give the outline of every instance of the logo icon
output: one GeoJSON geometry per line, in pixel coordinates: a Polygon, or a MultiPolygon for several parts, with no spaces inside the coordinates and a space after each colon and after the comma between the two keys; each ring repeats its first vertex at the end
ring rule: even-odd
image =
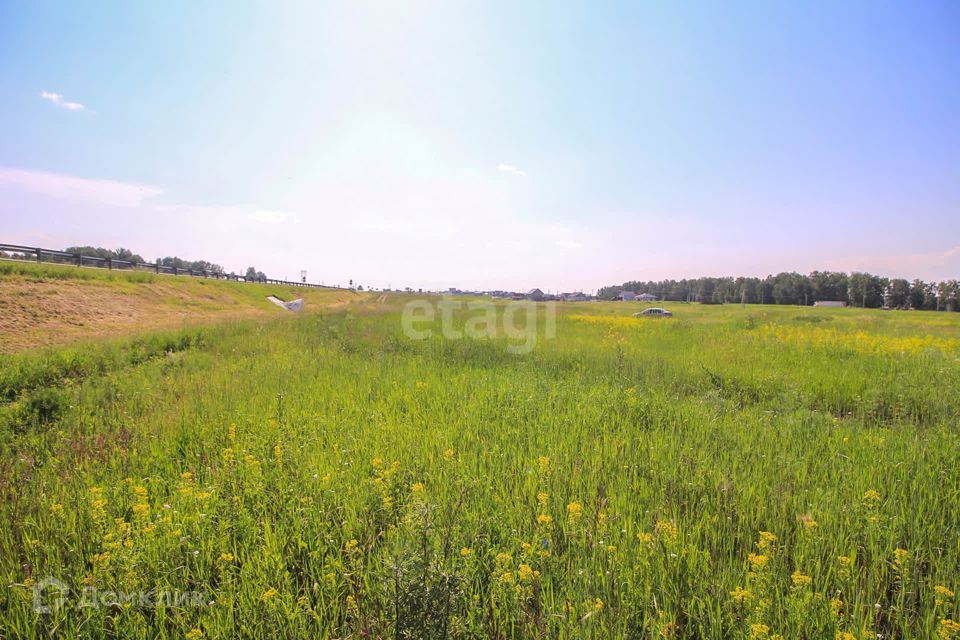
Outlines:
{"type": "Polygon", "coordinates": [[[54,577],[48,576],[33,585],[33,607],[35,612],[46,615],[60,609],[64,604],[70,589],[65,583],[54,577]]]}

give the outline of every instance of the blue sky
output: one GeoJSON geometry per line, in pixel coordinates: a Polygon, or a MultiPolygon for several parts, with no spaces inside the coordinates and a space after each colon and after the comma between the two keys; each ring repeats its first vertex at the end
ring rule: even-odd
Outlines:
{"type": "Polygon", "coordinates": [[[352,2],[95,3],[3,2],[0,15],[0,240],[54,247],[77,244],[130,247],[149,258],[170,254],[216,261],[235,271],[252,264],[274,276],[294,278],[305,268],[311,280],[380,286],[586,289],[631,279],[842,269],[933,279],[960,277],[960,2],[663,3],[352,2]]]}

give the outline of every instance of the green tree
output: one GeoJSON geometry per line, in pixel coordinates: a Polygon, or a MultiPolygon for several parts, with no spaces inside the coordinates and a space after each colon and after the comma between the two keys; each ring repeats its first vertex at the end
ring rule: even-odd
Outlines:
{"type": "Polygon", "coordinates": [[[905,308],[909,305],[911,291],[909,282],[905,279],[897,278],[890,281],[886,291],[885,302],[887,306],[894,308],[905,308]]]}
{"type": "Polygon", "coordinates": [[[851,305],[857,307],[878,308],[883,305],[886,286],[885,279],[868,273],[860,272],[853,272],[848,279],[848,298],[851,305]]]}
{"type": "Polygon", "coordinates": [[[923,280],[915,279],[910,285],[909,299],[910,307],[914,309],[922,309],[927,308],[925,304],[927,300],[928,292],[928,286],[923,280]]]}

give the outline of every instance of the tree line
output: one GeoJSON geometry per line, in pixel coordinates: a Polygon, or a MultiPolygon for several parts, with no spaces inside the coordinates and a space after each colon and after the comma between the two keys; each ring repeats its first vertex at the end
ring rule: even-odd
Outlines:
{"type": "Polygon", "coordinates": [[[808,275],[791,272],[783,272],[763,278],[751,277],[704,277],[691,279],[650,281],[630,281],[618,286],[603,287],[598,292],[598,298],[614,299],[622,292],[648,293],[666,301],[693,301],[712,304],[735,303],[797,305],[810,305],[818,301],[843,301],[855,307],[960,311],[960,282],[954,279],[938,282],[910,281],[900,278],[888,278],[862,272],[851,273],[824,271],[815,271],[808,275]]]}
{"type": "MultiPolygon", "coordinates": [[[[124,261],[134,264],[148,264],[139,254],[125,248],[107,249],[102,247],[82,246],[75,246],[64,249],[65,253],[78,254],[85,256],[124,261]]],[[[155,263],[167,268],[183,271],[206,272],[212,274],[226,275],[225,269],[219,264],[203,260],[188,260],[175,256],[168,256],[160,258],[156,258],[155,263]]],[[[265,273],[253,267],[248,267],[244,275],[247,280],[253,280],[262,281],[268,279],[265,273]]],[[[235,276],[234,271],[228,275],[235,276]]]]}

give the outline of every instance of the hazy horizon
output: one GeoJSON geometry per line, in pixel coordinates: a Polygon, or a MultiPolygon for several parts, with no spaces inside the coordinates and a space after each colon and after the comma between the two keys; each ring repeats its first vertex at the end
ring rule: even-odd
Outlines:
{"type": "Polygon", "coordinates": [[[272,277],[295,279],[306,268],[310,281],[383,287],[590,291],[626,281],[707,276],[761,276],[782,271],[864,270],[884,276],[939,280],[960,277],[960,5],[946,1],[878,6],[870,3],[785,5],[750,3],[682,6],[471,3],[332,2],[317,6],[171,4],[90,8],[13,1],[0,10],[0,208],[0,241],[57,248],[78,244],[131,249],[149,260],[166,255],[209,260],[237,272],[252,264],[272,277]]]}

